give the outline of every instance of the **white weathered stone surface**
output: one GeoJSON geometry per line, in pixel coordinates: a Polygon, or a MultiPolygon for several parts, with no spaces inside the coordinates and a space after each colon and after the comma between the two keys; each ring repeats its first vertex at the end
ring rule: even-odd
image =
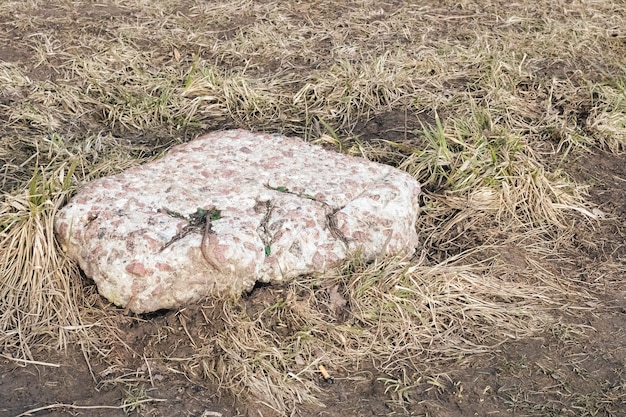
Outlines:
{"type": "Polygon", "coordinates": [[[256,281],[278,283],[289,281],[302,274],[323,271],[338,264],[357,249],[369,260],[383,253],[413,253],[418,240],[414,226],[418,210],[419,185],[411,176],[392,167],[328,151],[294,138],[235,130],[215,132],[174,148],[162,159],[89,183],[58,213],[55,224],[59,240],[67,252],[96,283],[101,294],[114,303],[138,313],[178,307],[217,292],[240,292],[252,289],[256,281]],[[197,209],[213,210],[213,220],[204,221],[207,217],[197,209]]]}

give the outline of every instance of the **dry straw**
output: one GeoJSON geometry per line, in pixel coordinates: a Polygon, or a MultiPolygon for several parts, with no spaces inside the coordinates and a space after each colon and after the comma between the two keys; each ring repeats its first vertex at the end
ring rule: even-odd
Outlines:
{"type": "Polygon", "coordinates": [[[0,208],[0,263],[4,265],[0,299],[3,307],[0,317],[0,333],[4,349],[9,352],[16,347],[21,357],[32,359],[31,347],[37,344],[43,335],[51,336],[52,340],[56,340],[59,348],[64,348],[68,340],[67,333],[82,327],[79,309],[82,298],[80,294],[80,278],[76,266],[63,256],[58,249],[53,231],[54,214],[64,200],[75,166],[62,165],[52,172],[44,170],[36,172],[30,181],[28,189],[19,194],[8,196],[0,208]]]}
{"type": "Polygon", "coordinates": [[[525,337],[557,325],[554,312],[587,297],[550,265],[564,255],[574,218],[595,216],[585,199],[585,190],[557,166],[571,152],[601,147],[617,154],[625,150],[626,106],[623,71],[623,14],[617,2],[589,2],[564,6],[467,1],[393,5],[367,0],[356,5],[339,2],[155,2],[139,1],[75,2],[1,2],[0,20],[19,35],[0,33],[1,52],[9,57],[0,64],[0,176],[3,196],[0,205],[0,347],[15,360],[34,362],[39,346],[63,347],[70,339],[81,343],[88,357],[96,353],[123,367],[112,346],[128,349],[120,335],[128,319],[116,322],[92,289],[58,247],[51,228],[55,212],[80,184],[154,158],[171,146],[212,128],[236,127],[293,133],[343,152],[394,165],[414,175],[424,186],[422,210],[416,226],[422,241],[415,259],[383,259],[367,264],[356,255],[345,268],[314,277],[304,277],[284,287],[264,289],[238,300],[208,300],[193,324],[178,316],[185,331],[178,343],[185,355],[159,351],[162,333],[145,343],[155,348],[153,356],[190,378],[208,378],[230,393],[262,402],[269,410],[282,413],[296,412],[298,404],[318,399],[322,366],[332,377],[358,380],[358,370],[372,370],[399,404],[411,400],[412,387],[421,383],[442,384],[439,374],[510,339],[525,337]]]}

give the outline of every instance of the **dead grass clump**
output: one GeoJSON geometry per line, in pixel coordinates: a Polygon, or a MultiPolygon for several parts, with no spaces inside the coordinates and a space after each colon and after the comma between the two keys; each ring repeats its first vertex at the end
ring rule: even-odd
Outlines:
{"type": "Polygon", "coordinates": [[[607,148],[613,153],[619,154],[626,151],[626,78],[624,79],[616,79],[612,85],[602,85],[597,87],[598,102],[592,109],[587,122],[588,128],[595,133],[601,145],[607,148]]]}
{"type": "Polygon", "coordinates": [[[22,193],[8,196],[0,207],[0,262],[3,266],[3,278],[0,284],[0,303],[3,307],[0,316],[0,342],[5,352],[17,351],[21,358],[32,360],[31,348],[43,342],[42,336],[48,336],[57,343],[57,348],[64,348],[68,340],[68,334],[81,328],[83,323],[78,309],[82,302],[80,278],[76,266],[59,253],[53,230],[54,214],[63,201],[75,167],[66,165],[52,172],[37,172],[30,181],[29,188],[22,193]]]}
{"type": "Polygon", "coordinates": [[[11,178],[16,189],[10,194],[5,193],[0,204],[0,262],[3,266],[3,279],[0,283],[0,344],[4,351],[32,361],[32,347],[44,347],[53,342],[60,348],[64,348],[71,339],[87,349],[97,335],[87,332],[87,328],[100,318],[94,316],[84,294],[82,278],[77,265],[69,260],[58,245],[53,228],[55,214],[78,185],[91,179],[113,174],[133,166],[153,155],[142,155],[141,147],[137,147],[110,136],[97,135],[79,138],[68,138],[54,133],[31,141],[21,137],[16,138],[13,143],[18,149],[30,149],[32,154],[19,156],[11,169],[14,174],[34,159],[37,170],[26,184],[20,183],[19,178],[11,178]]]}
{"type": "MultiPolygon", "coordinates": [[[[219,307],[219,314],[204,315],[206,322],[194,324],[194,336],[189,336],[194,348],[194,354],[185,358],[170,357],[165,359],[181,363],[188,375],[206,377],[240,398],[261,401],[270,408],[282,413],[295,410],[298,403],[314,401],[322,376],[320,364],[336,378],[349,378],[355,369],[372,369],[395,395],[403,395],[402,400],[410,400],[410,389],[440,370],[442,363],[458,362],[474,354],[488,352],[504,341],[535,334],[547,328],[554,320],[550,310],[560,308],[566,300],[558,295],[558,288],[549,284],[524,283],[524,279],[503,280],[507,266],[494,267],[487,262],[468,266],[462,256],[447,263],[430,265],[425,260],[409,261],[400,259],[363,263],[357,258],[335,276],[303,278],[284,287],[257,290],[257,296],[247,300],[244,307],[241,300],[227,301],[219,307]]],[[[537,273],[529,269],[526,274],[537,273]]]]}
{"type": "Polygon", "coordinates": [[[506,340],[534,334],[543,330],[554,321],[549,311],[560,307],[556,288],[546,285],[526,284],[498,279],[499,272],[485,264],[469,266],[457,263],[429,265],[423,260],[418,262],[395,259],[365,264],[356,259],[337,276],[302,279],[279,289],[267,289],[261,306],[254,309],[241,308],[241,301],[225,303],[218,320],[214,317],[193,327],[201,334],[194,341],[194,355],[185,361],[184,369],[191,375],[200,373],[236,395],[260,399],[269,407],[282,413],[294,410],[297,403],[312,401],[322,375],[318,365],[323,365],[335,378],[348,378],[354,369],[372,369],[397,394],[402,393],[410,401],[410,388],[431,376],[442,362],[457,362],[468,356],[489,351],[506,340]],[[224,329],[215,334],[215,327],[224,329]]]}
{"type": "Polygon", "coordinates": [[[387,153],[398,153],[405,155],[398,166],[418,178],[425,190],[424,205],[418,228],[428,240],[427,246],[436,242],[443,243],[468,230],[475,223],[480,223],[485,236],[496,229],[500,232],[524,233],[534,229],[545,231],[547,239],[554,239],[559,230],[564,230],[568,223],[567,216],[574,211],[589,217],[595,217],[588,209],[584,199],[585,188],[573,182],[560,170],[547,171],[533,149],[524,139],[491,122],[488,117],[477,108],[472,116],[456,119],[444,125],[439,120],[435,127],[426,127],[415,135],[418,146],[386,142],[384,148],[369,151],[367,156],[382,153],[382,158],[388,158],[387,153]]]}

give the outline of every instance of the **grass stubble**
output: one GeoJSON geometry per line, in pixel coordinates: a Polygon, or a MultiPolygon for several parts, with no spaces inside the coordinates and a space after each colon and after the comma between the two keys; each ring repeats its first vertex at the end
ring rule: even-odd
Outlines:
{"type": "Polygon", "coordinates": [[[60,250],[51,231],[54,213],[82,183],[155,158],[164,150],[209,129],[235,127],[294,134],[343,152],[394,165],[412,174],[424,187],[422,211],[416,226],[422,243],[413,259],[389,258],[365,264],[356,254],[347,266],[320,276],[303,278],[271,292],[273,298],[252,312],[238,300],[207,300],[215,314],[204,322],[193,322],[194,332],[178,342],[193,352],[183,356],[154,349],[154,357],[192,378],[206,378],[240,398],[258,401],[279,414],[296,412],[300,404],[318,401],[320,365],[347,379],[365,369],[376,371],[392,400],[401,405],[412,402],[412,388],[421,383],[437,384],[437,375],[479,353],[489,353],[503,343],[559,328],[559,312],[581,308],[593,295],[548,265],[565,258],[575,219],[597,222],[608,216],[585,201],[585,187],[572,181],[559,165],[569,154],[601,148],[617,154],[626,150],[626,82],[624,2],[573,2],[566,6],[543,2],[446,2],[407,4],[315,2],[310,3],[117,1],[98,3],[30,0],[0,3],[1,42],[0,79],[0,147],[2,198],[0,205],[0,304],[0,345],[5,357],[32,362],[40,348],[78,342],[85,352],[115,362],[113,345],[127,349],[111,316],[117,314],[102,302],[60,250]],[[379,124],[387,118],[385,131],[367,133],[358,126],[379,124]],[[511,247],[524,255],[519,259],[510,259],[511,247]]]}

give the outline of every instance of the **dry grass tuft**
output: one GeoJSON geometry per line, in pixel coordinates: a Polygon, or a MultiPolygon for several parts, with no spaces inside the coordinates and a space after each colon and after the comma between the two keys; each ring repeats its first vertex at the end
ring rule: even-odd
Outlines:
{"type": "Polygon", "coordinates": [[[0,204],[0,262],[4,265],[0,290],[0,302],[3,306],[0,316],[0,342],[6,352],[15,352],[15,357],[33,360],[32,348],[45,346],[54,341],[57,347],[63,349],[71,339],[88,348],[95,336],[87,331],[94,323],[91,307],[82,289],[84,284],[77,265],[68,259],[59,246],[53,228],[55,213],[75,190],[76,185],[101,176],[110,175],[137,164],[141,159],[131,156],[132,148],[128,146],[124,153],[119,150],[119,141],[112,137],[92,136],[77,141],[52,134],[32,142],[19,138],[12,143],[18,150],[34,149],[31,159],[36,159],[37,169],[26,184],[16,187],[11,194],[5,193],[0,204]]]}
{"type": "MultiPolygon", "coordinates": [[[[334,377],[347,378],[357,369],[373,369],[401,401],[411,401],[409,388],[424,382],[446,363],[459,362],[476,354],[489,352],[502,342],[540,333],[556,323],[552,312],[570,302],[562,293],[563,288],[548,280],[542,283],[530,282],[530,277],[543,274],[535,267],[511,277],[508,265],[486,262],[467,266],[465,255],[432,266],[423,258],[419,260],[389,259],[368,264],[360,262],[358,256],[334,276],[305,277],[284,287],[262,289],[256,301],[228,300],[201,306],[204,323],[195,321],[191,340],[195,354],[186,358],[171,356],[167,360],[179,363],[189,376],[209,378],[240,398],[261,400],[268,407],[282,414],[295,410],[300,403],[314,401],[322,376],[318,365],[323,365],[334,377]]],[[[577,294],[570,290],[567,297],[577,294]]],[[[186,319],[179,317],[185,327],[186,319]]]]}
{"type": "Polygon", "coordinates": [[[80,316],[79,307],[82,303],[80,276],[76,266],[60,253],[53,231],[54,214],[64,200],[75,166],[63,166],[52,172],[36,172],[30,181],[29,188],[20,194],[7,196],[0,208],[0,262],[4,265],[2,285],[0,289],[0,303],[3,307],[0,317],[0,339],[4,351],[10,352],[16,349],[20,357],[32,359],[31,347],[40,344],[42,335],[48,336],[57,341],[57,348],[64,348],[68,340],[68,334],[82,328],[83,322],[80,316]]]}
{"type": "Polygon", "coordinates": [[[619,154],[626,151],[626,78],[617,78],[613,85],[602,85],[597,88],[598,101],[603,105],[595,105],[587,123],[590,130],[594,133],[602,145],[614,153],[619,154]]]}

